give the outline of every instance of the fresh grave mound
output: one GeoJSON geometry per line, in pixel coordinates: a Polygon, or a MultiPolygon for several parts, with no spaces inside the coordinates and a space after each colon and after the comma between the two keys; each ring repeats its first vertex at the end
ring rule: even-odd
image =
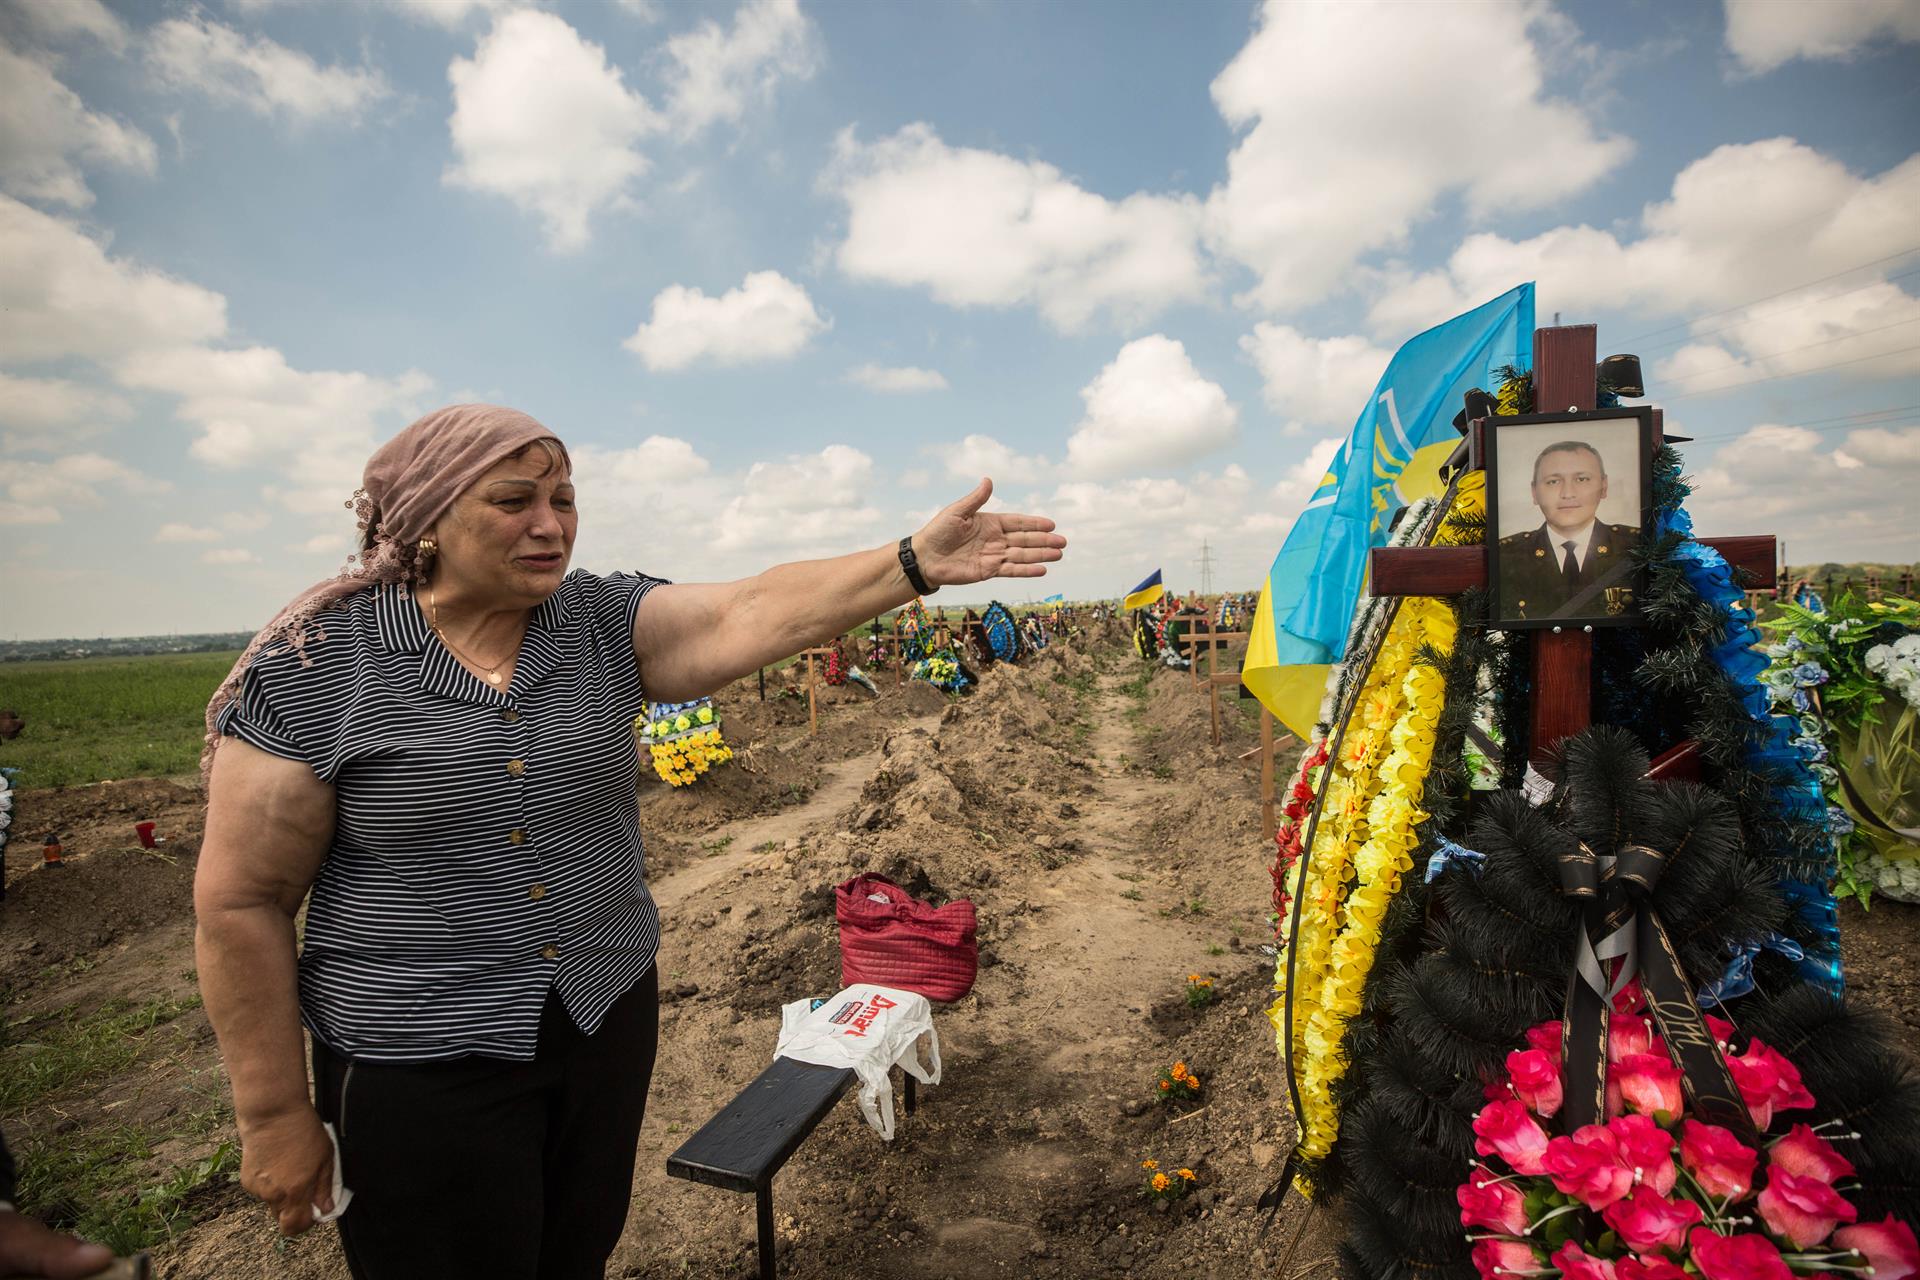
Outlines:
{"type": "MultiPolygon", "coordinates": [[[[1187,771],[1216,754],[1211,739],[1211,715],[1205,684],[1196,688],[1190,673],[1156,666],[1148,679],[1146,695],[1139,712],[1144,758],[1149,767],[1187,771]]],[[[1222,750],[1235,754],[1257,741],[1257,733],[1238,709],[1232,688],[1221,690],[1222,750]]]]}

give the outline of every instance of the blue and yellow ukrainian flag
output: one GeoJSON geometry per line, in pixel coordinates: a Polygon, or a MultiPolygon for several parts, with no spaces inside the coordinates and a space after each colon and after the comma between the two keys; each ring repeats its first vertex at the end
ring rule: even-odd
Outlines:
{"type": "Polygon", "coordinates": [[[1124,597],[1122,607],[1126,610],[1142,609],[1149,606],[1160,599],[1164,593],[1161,570],[1157,569],[1124,597]]]}
{"type": "Polygon", "coordinates": [[[1304,741],[1311,735],[1331,664],[1342,660],[1347,630],[1363,587],[1370,550],[1387,542],[1389,522],[1397,508],[1443,491],[1437,471],[1460,439],[1451,424],[1469,388],[1494,388],[1501,366],[1530,367],[1534,316],[1534,285],[1528,283],[1411,339],[1398,350],[1273,562],[1257,608],[1242,676],[1244,684],[1277,718],[1304,741]]]}

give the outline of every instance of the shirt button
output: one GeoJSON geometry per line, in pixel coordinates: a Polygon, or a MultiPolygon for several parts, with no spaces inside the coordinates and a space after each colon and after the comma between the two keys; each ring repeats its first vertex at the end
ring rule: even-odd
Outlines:
{"type": "Polygon", "coordinates": [[[530,886],[528,893],[529,899],[536,901],[541,900],[546,895],[547,891],[546,887],[542,884],[537,883],[530,886]]]}
{"type": "Polygon", "coordinates": [[[524,843],[526,839],[526,834],[524,830],[516,828],[507,833],[507,838],[510,844],[516,845],[520,845],[524,843]]]}
{"type": "Polygon", "coordinates": [[[506,708],[501,711],[500,716],[501,720],[506,723],[517,723],[520,718],[520,714],[517,710],[510,708],[506,708]]]}
{"type": "Polygon", "coordinates": [[[509,760],[506,764],[506,771],[510,777],[521,777],[524,773],[524,762],[518,758],[509,760]]]}
{"type": "Polygon", "coordinates": [[[542,948],[541,955],[544,959],[551,960],[556,960],[559,956],[559,950],[556,944],[548,944],[542,948]]]}

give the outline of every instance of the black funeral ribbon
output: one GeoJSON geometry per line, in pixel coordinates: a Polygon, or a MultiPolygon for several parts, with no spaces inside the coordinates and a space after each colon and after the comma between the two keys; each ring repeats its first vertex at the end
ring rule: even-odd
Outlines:
{"type": "Polygon", "coordinates": [[[1656,1025],[1682,1075],[1682,1087],[1697,1119],[1727,1128],[1749,1146],[1759,1142],[1757,1130],[1695,1000],[1692,986],[1650,898],[1666,866],[1667,855],[1642,844],[1625,844],[1610,856],[1598,855],[1583,842],[1558,860],[1562,892],[1582,902],[1582,926],[1576,939],[1575,970],[1569,985],[1563,1020],[1564,1115],[1568,1131],[1607,1121],[1606,1081],[1609,1026],[1613,997],[1638,974],[1656,1025]]]}

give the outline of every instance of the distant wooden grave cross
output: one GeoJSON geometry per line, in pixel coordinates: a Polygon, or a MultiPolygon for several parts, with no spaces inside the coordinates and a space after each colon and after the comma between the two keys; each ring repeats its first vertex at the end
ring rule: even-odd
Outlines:
{"type": "MultiPolygon", "coordinates": [[[[1530,757],[1535,765],[1545,760],[1560,741],[1588,727],[1591,716],[1592,627],[1576,624],[1539,629],[1533,640],[1530,757]]],[[[1373,549],[1370,564],[1371,593],[1376,596],[1450,597],[1490,584],[1488,546],[1373,549]]],[[[1594,325],[1542,328],[1534,332],[1533,365],[1536,410],[1541,413],[1597,408],[1597,345],[1594,325]]],[[[1766,535],[1700,539],[1733,566],[1736,584],[1767,584],[1754,589],[1771,590],[1776,582],[1776,538],[1766,535]]],[[[1698,744],[1688,740],[1671,749],[1654,762],[1651,777],[1686,777],[1698,775],[1698,744]]],[[[1480,466],[1484,457],[1478,434],[1490,424],[1483,419],[1469,424],[1468,468],[1480,466]]],[[[1655,411],[1655,444],[1659,442],[1660,417],[1655,411]]],[[[1488,542],[1498,535],[1489,528],[1488,542]]]]}

